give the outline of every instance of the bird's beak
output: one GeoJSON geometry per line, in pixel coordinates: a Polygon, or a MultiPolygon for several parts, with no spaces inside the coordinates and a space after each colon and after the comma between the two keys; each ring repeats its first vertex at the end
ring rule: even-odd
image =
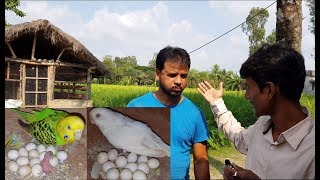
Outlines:
{"type": "Polygon", "coordinates": [[[75,130],[74,137],[77,141],[78,140],[81,138],[82,131],[80,130],[75,130]]]}

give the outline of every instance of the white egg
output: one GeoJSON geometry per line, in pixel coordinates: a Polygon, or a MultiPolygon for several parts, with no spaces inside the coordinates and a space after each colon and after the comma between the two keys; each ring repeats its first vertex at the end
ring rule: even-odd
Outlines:
{"type": "Polygon", "coordinates": [[[108,170],[106,174],[106,178],[112,180],[118,179],[120,175],[120,173],[118,169],[116,168],[112,168],[108,170]]]}
{"type": "Polygon", "coordinates": [[[128,168],[129,169],[133,172],[135,172],[137,169],[137,164],[135,163],[127,163],[125,167],[123,168],[128,168]]]}
{"type": "Polygon", "coordinates": [[[26,176],[30,174],[31,173],[31,169],[30,166],[24,165],[26,166],[21,166],[19,169],[19,175],[22,176],[26,176]]]}
{"type": "Polygon", "coordinates": [[[137,154],[131,152],[131,153],[128,154],[127,159],[128,162],[136,162],[138,158],[137,154]]]}
{"type": "Polygon", "coordinates": [[[41,152],[39,156],[39,160],[42,161],[46,153],[46,151],[42,152],[41,152]]]}
{"type": "Polygon", "coordinates": [[[35,149],[33,149],[29,151],[29,157],[32,158],[39,157],[39,152],[35,149]]]}
{"type": "Polygon", "coordinates": [[[29,161],[29,165],[32,167],[34,164],[40,164],[40,162],[41,162],[39,158],[33,158],[29,161]]]}
{"type": "Polygon", "coordinates": [[[27,151],[29,151],[37,148],[36,144],[31,142],[29,143],[28,143],[25,147],[27,151]]]}
{"type": "Polygon", "coordinates": [[[108,154],[108,159],[111,161],[113,161],[117,159],[118,155],[118,151],[116,149],[112,149],[110,150],[109,150],[107,154],[108,154]]]}
{"type": "Polygon", "coordinates": [[[120,168],[122,168],[127,164],[127,160],[125,156],[120,156],[116,159],[115,163],[116,161],[116,165],[120,168]]]}
{"type": "Polygon", "coordinates": [[[150,169],[148,165],[147,164],[147,163],[142,162],[140,163],[139,163],[137,167],[138,167],[138,170],[140,170],[147,174],[148,174],[150,169]]]}
{"type": "Polygon", "coordinates": [[[49,163],[54,167],[58,165],[59,161],[57,157],[53,157],[53,158],[49,160],[49,163]]]}
{"type": "Polygon", "coordinates": [[[138,159],[138,163],[143,162],[147,163],[148,161],[148,157],[143,155],[141,155],[138,159]]]}
{"type": "Polygon", "coordinates": [[[54,156],[55,154],[56,156],[57,149],[52,145],[51,145],[47,147],[46,151],[49,152],[47,151],[52,151],[54,156]]]}
{"type": "Polygon", "coordinates": [[[29,162],[29,161],[28,157],[26,157],[22,156],[22,157],[17,158],[17,162],[19,166],[23,166],[28,164],[29,162]]]}
{"type": "Polygon", "coordinates": [[[28,156],[28,152],[26,148],[23,147],[19,149],[19,155],[22,156],[27,157],[28,156]]]}
{"type": "Polygon", "coordinates": [[[8,169],[12,172],[17,172],[19,168],[19,164],[18,166],[17,162],[13,161],[10,161],[8,164],[8,169]]]}
{"type": "Polygon", "coordinates": [[[107,161],[108,161],[108,153],[103,151],[99,153],[97,159],[100,164],[102,164],[107,161]]]}
{"type": "Polygon", "coordinates": [[[148,160],[148,166],[152,169],[158,168],[160,164],[159,160],[156,159],[156,158],[152,158],[148,160]]]}
{"type": "Polygon", "coordinates": [[[34,177],[38,177],[42,175],[43,171],[43,169],[41,165],[39,164],[34,164],[32,167],[32,174],[34,177]]]}
{"type": "Polygon", "coordinates": [[[40,143],[37,147],[38,152],[41,153],[45,151],[46,151],[46,149],[45,145],[41,144],[40,143]]]}
{"type": "Polygon", "coordinates": [[[110,169],[116,167],[116,164],[114,162],[108,161],[102,164],[102,168],[103,172],[106,172],[110,169]]]}
{"type": "Polygon", "coordinates": [[[8,158],[12,160],[14,160],[19,157],[19,152],[17,150],[14,149],[10,150],[7,154],[8,158]]]}
{"type": "Polygon", "coordinates": [[[120,174],[120,179],[125,180],[132,179],[133,174],[131,170],[126,168],[122,169],[122,170],[120,174]]]}
{"type": "Polygon", "coordinates": [[[60,150],[57,154],[57,157],[62,164],[65,160],[66,160],[68,156],[66,151],[61,150],[61,152],[60,150]]]}
{"type": "Polygon", "coordinates": [[[133,175],[133,180],[146,180],[147,178],[146,174],[142,171],[140,170],[138,170],[134,172],[133,175]]]}

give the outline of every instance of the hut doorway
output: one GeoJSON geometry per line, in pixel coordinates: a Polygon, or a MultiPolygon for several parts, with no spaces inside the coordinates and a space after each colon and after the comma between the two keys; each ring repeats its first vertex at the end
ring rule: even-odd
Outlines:
{"type": "Polygon", "coordinates": [[[25,81],[22,82],[24,82],[25,90],[25,95],[24,93],[25,99],[25,107],[43,107],[47,106],[48,82],[48,66],[43,66],[26,64],[25,66],[26,70],[25,81]]]}
{"type": "Polygon", "coordinates": [[[25,107],[46,107],[48,100],[47,101],[48,93],[48,66],[43,65],[39,65],[27,64],[11,61],[6,63],[5,74],[6,78],[5,79],[5,99],[20,99],[23,103],[25,107]]]}

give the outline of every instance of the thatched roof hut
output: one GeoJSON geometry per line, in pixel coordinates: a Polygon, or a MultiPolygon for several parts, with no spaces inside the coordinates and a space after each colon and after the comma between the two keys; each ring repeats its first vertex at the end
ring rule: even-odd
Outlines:
{"type": "MultiPolygon", "coordinates": [[[[72,36],[64,32],[57,27],[51,24],[48,20],[42,19],[39,20],[13,25],[5,29],[5,42],[7,46],[5,46],[6,78],[6,99],[21,99],[24,107],[57,106],[52,104],[53,100],[62,99],[81,99],[90,100],[91,89],[90,91],[91,79],[94,77],[106,77],[108,72],[103,63],[96,58],[87,48],[72,36]],[[37,103],[42,95],[41,102],[37,103]],[[43,87],[39,89],[32,87],[43,87]],[[12,92],[13,89],[18,89],[14,92],[12,92]],[[81,93],[79,91],[86,91],[81,93]]],[[[64,106],[68,106],[67,102],[64,106]]],[[[74,107],[79,105],[71,105],[74,107]]]]}
{"type": "MultiPolygon", "coordinates": [[[[15,51],[17,57],[19,57],[19,52],[24,53],[19,50],[26,47],[19,44],[32,43],[33,39],[34,38],[29,36],[32,35],[37,34],[37,48],[39,48],[36,55],[40,58],[45,54],[46,55],[46,59],[56,59],[63,50],[64,51],[60,58],[69,63],[83,64],[87,67],[91,67],[97,70],[92,76],[103,76],[108,73],[108,72],[104,65],[82,44],[72,36],[64,32],[57,27],[53,25],[47,20],[43,19],[40,19],[35,21],[22,23],[20,24],[8,26],[5,30],[5,43],[11,43],[11,45],[15,51]],[[39,46],[39,44],[44,44],[44,41],[49,41],[46,43],[51,43],[53,49],[48,49],[48,47],[39,46]],[[49,51],[52,51],[48,54],[45,53],[49,51]]],[[[7,47],[6,50],[6,57],[10,57],[11,53],[7,47]]]]}

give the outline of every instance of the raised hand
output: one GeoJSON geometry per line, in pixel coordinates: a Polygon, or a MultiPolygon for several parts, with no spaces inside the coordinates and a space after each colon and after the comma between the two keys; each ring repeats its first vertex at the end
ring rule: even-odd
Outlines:
{"type": "Polygon", "coordinates": [[[206,81],[198,83],[198,87],[197,89],[202,96],[210,103],[217,99],[222,97],[224,89],[223,88],[223,82],[220,82],[220,88],[218,89],[213,88],[209,82],[206,81]]]}

